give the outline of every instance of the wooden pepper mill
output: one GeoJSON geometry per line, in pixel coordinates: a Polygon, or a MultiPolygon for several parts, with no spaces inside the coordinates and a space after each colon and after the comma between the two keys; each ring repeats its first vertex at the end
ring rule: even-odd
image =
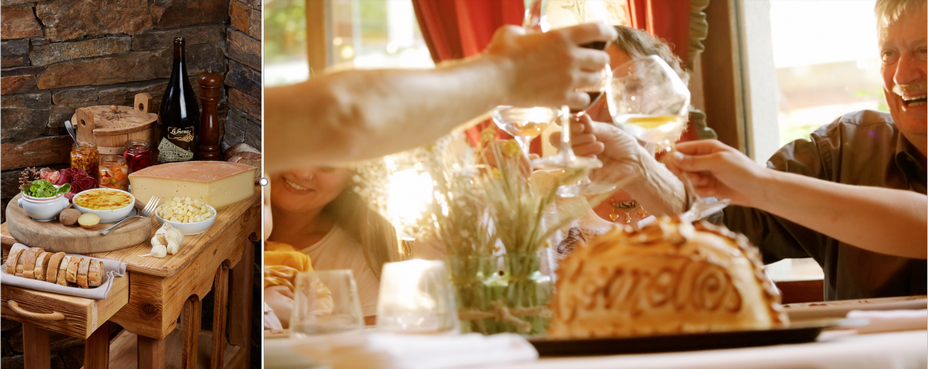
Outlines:
{"type": "Polygon", "coordinates": [[[200,74],[198,78],[198,83],[200,87],[201,104],[202,108],[200,116],[201,121],[199,129],[200,133],[198,160],[221,160],[220,144],[221,142],[221,127],[217,112],[217,108],[221,95],[221,87],[223,82],[223,78],[221,74],[216,72],[208,71],[200,74]]]}

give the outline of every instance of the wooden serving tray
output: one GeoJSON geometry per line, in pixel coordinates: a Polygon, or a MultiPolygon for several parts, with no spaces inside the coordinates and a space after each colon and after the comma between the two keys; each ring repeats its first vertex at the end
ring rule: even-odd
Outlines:
{"type": "Polygon", "coordinates": [[[100,224],[91,229],[85,229],[79,226],[65,226],[56,220],[48,222],[36,222],[16,203],[21,196],[21,193],[11,200],[6,209],[6,224],[11,236],[19,242],[31,247],[41,247],[48,251],[83,254],[112,251],[132,247],[147,242],[152,234],[152,219],[138,218],[128,221],[106,236],[100,235],[99,231],[107,228],[113,224],[100,224]]]}

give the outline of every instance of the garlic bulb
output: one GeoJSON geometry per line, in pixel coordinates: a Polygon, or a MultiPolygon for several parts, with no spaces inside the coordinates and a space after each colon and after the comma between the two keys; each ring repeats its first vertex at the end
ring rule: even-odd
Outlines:
{"type": "Polygon", "coordinates": [[[151,240],[152,248],[151,253],[139,256],[151,256],[159,258],[163,258],[168,254],[177,254],[180,245],[183,241],[184,236],[179,230],[173,227],[168,223],[164,223],[155,233],[151,240]]]}

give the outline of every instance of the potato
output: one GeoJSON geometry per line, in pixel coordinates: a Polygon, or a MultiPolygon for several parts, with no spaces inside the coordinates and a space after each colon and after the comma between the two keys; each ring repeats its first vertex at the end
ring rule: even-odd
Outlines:
{"type": "Polygon", "coordinates": [[[100,217],[98,215],[91,213],[84,213],[79,216],[77,220],[81,227],[89,229],[94,227],[98,225],[100,221],[100,217]]]}
{"type": "Polygon", "coordinates": [[[65,209],[60,213],[59,217],[59,221],[63,224],[67,226],[72,226],[78,223],[78,219],[81,215],[80,211],[73,209],[65,209]]]}

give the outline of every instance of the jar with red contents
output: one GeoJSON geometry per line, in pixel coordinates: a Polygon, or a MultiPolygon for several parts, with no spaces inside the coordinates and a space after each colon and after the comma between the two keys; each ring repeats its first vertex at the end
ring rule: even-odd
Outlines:
{"type": "Polygon", "coordinates": [[[146,140],[128,140],[123,155],[128,165],[129,174],[145,168],[152,164],[152,151],[149,142],[146,140]]]}

